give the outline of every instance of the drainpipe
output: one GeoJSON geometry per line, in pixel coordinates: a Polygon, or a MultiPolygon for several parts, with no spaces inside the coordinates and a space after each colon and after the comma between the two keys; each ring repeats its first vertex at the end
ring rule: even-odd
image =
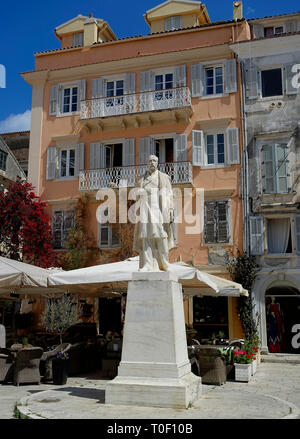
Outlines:
{"type": "Polygon", "coordinates": [[[249,180],[248,149],[248,141],[247,124],[247,120],[245,112],[245,92],[246,86],[245,77],[244,64],[245,63],[241,62],[241,71],[242,93],[242,108],[243,130],[244,144],[242,166],[243,185],[242,197],[243,201],[244,223],[244,252],[247,252],[249,254],[250,247],[249,242],[249,216],[250,212],[249,203],[249,180]]]}

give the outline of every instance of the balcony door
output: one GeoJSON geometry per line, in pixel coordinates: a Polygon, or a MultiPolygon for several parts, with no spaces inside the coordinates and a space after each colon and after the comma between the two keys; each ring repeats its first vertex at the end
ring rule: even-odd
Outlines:
{"type": "Polygon", "coordinates": [[[169,100],[173,98],[173,94],[174,82],[173,73],[165,73],[156,75],[155,76],[155,86],[154,103],[154,107],[158,109],[161,108],[169,108],[169,100]]]}
{"type": "Polygon", "coordinates": [[[115,115],[123,113],[124,97],[124,80],[112,80],[106,82],[106,88],[105,111],[105,116],[115,115]]]}

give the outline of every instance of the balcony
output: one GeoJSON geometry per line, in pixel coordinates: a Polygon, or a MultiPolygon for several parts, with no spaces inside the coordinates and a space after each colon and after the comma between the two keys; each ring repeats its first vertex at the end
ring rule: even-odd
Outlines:
{"type": "MultiPolygon", "coordinates": [[[[117,167],[101,169],[81,171],[79,175],[79,191],[93,191],[105,188],[135,187],[135,185],[139,178],[145,173],[148,166],[144,165],[139,166],[117,167]]],[[[167,163],[159,164],[159,170],[169,175],[171,179],[171,183],[174,185],[179,184],[192,184],[193,180],[193,175],[192,164],[189,162],[178,162],[174,163],[167,163]]]]}
{"type": "Polygon", "coordinates": [[[151,125],[160,124],[164,121],[178,122],[183,121],[188,121],[193,112],[191,101],[191,94],[188,87],[180,87],[172,89],[137,93],[114,97],[99,98],[90,100],[82,101],[80,111],[80,123],[90,131],[101,131],[105,129],[122,128],[136,128],[151,125]]]}

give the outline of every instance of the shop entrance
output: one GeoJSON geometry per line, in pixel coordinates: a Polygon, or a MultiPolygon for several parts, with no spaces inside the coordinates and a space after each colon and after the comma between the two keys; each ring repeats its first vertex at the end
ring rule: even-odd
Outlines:
{"type": "Polygon", "coordinates": [[[266,315],[268,348],[270,353],[291,353],[300,354],[300,294],[298,290],[292,287],[273,287],[266,291],[266,315]]]}
{"type": "Polygon", "coordinates": [[[194,323],[193,325],[198,334],[198,338],[201,344],[219,343],[222,339],[228,339],[229,335],[228,316],[228,297],[217,297],[205,296],[203,297],[193,297],[193,319],[194,323]]]}
{"type": "Polygon", "coordinates": [[[99,298],[99,330],[101,335],[106,336],[107,332],[110,331],[117,334],[121,335],[121,298],[99,298]]]}

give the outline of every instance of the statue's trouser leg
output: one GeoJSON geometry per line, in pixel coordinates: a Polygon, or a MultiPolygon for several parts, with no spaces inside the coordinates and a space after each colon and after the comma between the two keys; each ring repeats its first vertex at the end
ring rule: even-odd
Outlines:
{"type": "Polygon", "coordinates": [[[159,268],[164,271],[168,271],[168,255],[169,251],[168,246],[168,240],[167,238],[163,238],[161,239],[157,239],[156,242],[157,240],[158,260],[159,268]]]}
{"type": "Polygon", "coordinates": [[[149,241],[151,240],[143,239],[143,251],[141,255],[140,256],[140,270],[147,271],[153,271],[153,259],[154,261],[153,246],[150,244],[153,244],[149,241]]]}

